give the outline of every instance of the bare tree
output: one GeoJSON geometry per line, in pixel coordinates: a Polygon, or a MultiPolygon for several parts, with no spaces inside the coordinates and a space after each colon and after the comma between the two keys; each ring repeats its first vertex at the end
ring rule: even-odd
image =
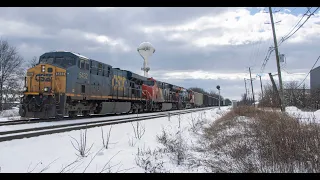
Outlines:
{"type": "Polygon", "coordinates": [[[2,107],[3,98],[4,90],[3,92],[4,86],[8,86],[11,85],[10,82],[19,80],[24,71],[22,71],[23,58],[20,56],[16,48],[12,46],[10,46],[8,42],[4,40],[0,40],[0,99],[1,109],[2,107]]]}
{"type": "Polygon", "coordinates": [[[264,96],[260,100],[259,104],[264,106],[267,107],[271,107],[273,108],[280,107],[280,103],[279,98],[277,94],[271,84],[268,84],[264,85],[264,96]]]}
{"type": "Polygon", "coordinates": [[[27,67],[30,68],[35,67],[38,63],[38,58],[35,56],[27,62],[27,67]]]}

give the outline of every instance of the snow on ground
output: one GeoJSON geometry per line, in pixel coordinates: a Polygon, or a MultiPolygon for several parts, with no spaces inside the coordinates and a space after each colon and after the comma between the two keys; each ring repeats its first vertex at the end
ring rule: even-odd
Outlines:
{"type": "Polygon", "coordinates": [[[315,122],[320,123],[320,110],[315,111],[313,112],[309,112],[303,111],[294,106],[289,106],[285,108],[285,111],[290,115],[294,117],[299,119],[302,122],[307,122],[305,123],[311,122],[315,122]]]}
{"type": "Polygon", "coordinates": [[[122,118],[133,118],[139,116],[137,117],[142,117],[151,115],[155,115],[165,113],[170,113],[179,112],[175,110],[176,111],[160,112],[139,114],[121,115],[114,116],[96,117],[89,118],[74,120],[66,120],[47,122],[41,122],[37,123],[25,124],[9,126],[0,126],[0,132],[14,130],[32,128],[43,127],[61,125],[71,124],[87,122],[92,122],[104,120],[112,120],[122,118]]]}
{"type": "Polygon", "coordinates": [[[3,121],[9,121],[16,120],[20,119],[19,112],[19,108],[17,107],[13,107],[12,109],[0,111],[0,122],[3,121]]]}
{"type": "MultiPolygon", "coordinates": [[[[178,115],[142,121],[139,124],[140,130],[146,128],[141,139],[135,138],[133,125],[136,126],[137,122],[113,125],[110,134],[110,141],[108,150],[103,147],[101,131],[101,127],[95,128],[91,128],[87,130],[87,146],[88,150],[92,146],[87,157],[80,159],[78,162],[72,163],[79,157],[75,154],[78,153],[73,146],[77,147],[76,140],[80,142],[80,132],[84,133],[84,130],[80,130],[25,139],[2,142],[0,144],[0,164],[1,172],[7,172],[11,173],[18,172],[60,172],[65,166],[64,172],[100,172],[104,169],[113,172],[131,172],[140,173],[145,172],[143,168],[137,166],[137,154],[148,151],[153,152],[158,148],[163,148],[163,144],[157,143],[157,135],[161,134],[163,129],[174,136],[178,131],[182,132],[180,135],[186,143],[191,144],[196,142],[197,138],[190,130],[191,129],[193,120],[201,118],[206,120],[207,125],[228,111],[231,107],[222,107],[221,110],[215,108],[198,112],[190,113],[178,116],[178,115]]],[[[176,166],[174,162],[168,158],[164,157],[164,167],[171,172],[189,172],[191,171],[180,166],[176,166]]],[[[104,136],[106,141],[107,135],[111,126],[103,126],[104,136]]]]}

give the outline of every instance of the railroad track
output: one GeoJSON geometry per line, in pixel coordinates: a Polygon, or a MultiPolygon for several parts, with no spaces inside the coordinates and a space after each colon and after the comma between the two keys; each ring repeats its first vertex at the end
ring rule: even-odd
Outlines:
{"type": "MultiPolygon", "coordinates": [[[[32,119],[20,120],[8,121],[0,122],[0,126],[9,126],[13,125],[30,124],[36,123],[49,122],[53,122],[77,120],[92,118],[105,117],[120,116],[124,116],[137,115],[135,114],[130,113],[128,114],[115,114],[99,115],[95,115],[88,117],[78,116],[77,118],[73,118],[65,117],[61,119],[54,119],[56,118],[48,119],[32,119]]],[[[160,112],[142,112],[138,114],[158,113],[160,112]]],[[[168,111],[161,111],[164,112],[179,111],[177,110],[172,110],[168,111]]]]}
{"type": "Polygon", "coordinates": [[[204,108],[185,110],[180,111],[176,112],[165,112],[157,114],[143,116],[141,117],[127,117],[116,119],[96,121],[91,121],[76,123],[59,125],[55,125],[33,128],[20,129],[16,130],[4,131],[0,132],[0,142],[8,141],[18,139],[35,137],[39,136],[65,132],[76,130],[84,129],[117,124],[130,122],[139,121],[157,118],[166,117],[169,113],[171,117],[172,116],[183,114],[211,109],[214,107],[207,107],[209,108],[204,108]]]}

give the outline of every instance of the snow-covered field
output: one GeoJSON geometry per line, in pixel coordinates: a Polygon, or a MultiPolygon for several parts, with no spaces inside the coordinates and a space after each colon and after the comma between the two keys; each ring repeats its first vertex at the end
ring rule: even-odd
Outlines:
{"type": "MultiPolygon", "coordinates": [[[[229,107],[216,108],[182,115],[178,115],[137,122],[121,124],[96,128],[91,128],[87,130],[87,137],[85,157],[78,156],[79,152],[76,150],[81,140],[81,132],[83,136],[86,131],[80,130],[25,139],[14,140],[0,143],[0,171],[12,173],[19,172],[102,172],[129,172],[133,173],[154,172],[207,172],[200,165],[199,159],[209,158],[208,154],[197,151],[196,148],[201,146],[199,141],[202,134],[202,127],[206,127],[231,109],[230,105],[229,107]],[[103,143],[101,129],[103,128],[104,139],[105,143],[103,143]],[[106,142],[110,131],[110,136],[109,143],[106,142]],[[108,143],[108,148],[103,147],[108,143]]],[[[304,112],[294,107],[287,107],[286,112],[291,115],[297,117],[304,122],[310,119],[314,121],[320,122],[320,111],[312,112],[304,112]]],[[[232,129],[226,129],[224,136],[239,130],[232,129]]],[[[243,117],[241,122],[246,122],[246,117],[243,117]]]]}
{"type": "MultiPolygon", "coordinates": [[[[18,172],[79,172],[133,172],[140,173],[146,171],[136,164],[148,164],[144,156],[140,155],[150,153],[159,148],[163,148],[163,144],[157,142],[157,138],[162,132],[163,128],[174,137],[176,132],[180,132],[183,139],[186,143],[196,143],[197,139],[192,130],[195,126],[195,122],[200,119],[205,123],[201,125],[209,124],[219,117],[231,107],[222,107],[220,111],[216,108],[208,110],[176,116],[160,118],[145,121],[113,125],[110,134],[109,149],[104,148],[102,138],[101,127],[88,129],[86,146],[88,150],[87,157],[79,158],[77,154],[79,153],[76,149],[78,145],[76,141],[80,142],[80,134],[86,131],[74,131],[25,139],[14,140],[0,143],[0,162],[1,172],[7,172],[11,173],[18,172]],[[136,129],[138,123],[139,127],[136,129]]],[[[164,171],[177,172],[191,172],[185,168],[185,166],[176,166],[174,160],[164,156],[164,171]]],[[[103,126],[105,142],[111,126],[103,126]]]]}
{"type": "Polygon", "coordinates": [[[288,114],[299,119],[302,122],[313,122],[320,123],[320,110],[319,110],[312,112],[306,112],[301,110],[296,107],[292,106],[288,106],[290,107],[286,107],[285,110],[288,114]]]}

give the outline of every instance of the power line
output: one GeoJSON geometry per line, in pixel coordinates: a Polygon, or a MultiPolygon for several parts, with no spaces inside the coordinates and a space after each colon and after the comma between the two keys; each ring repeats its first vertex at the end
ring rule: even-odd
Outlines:
{"type": "Polygon", "coordinates": [[[291,73],[286,70],[284,68],[280,68],[288,74],[293,74],[295,73],[291,73]]]}
{"type": "MultiPolygon", "coordinates": [[[[259,48],[261,44],[262,40],[262,38],[260,38],[260,40],[256,43],[253,44],[251,54],[250,52],[249,63],[249,67],[253,58],[253,63],[252,65],[254,66],[256,60],[255,56],[256,48],[257,47],[259,48]]],[[[258,30],[260,30],[262,28],[263,22],[262,22],[259,27],[258,30]]],[[[263,11],[267,8],[265,6],[264,9],[261,11],[259,12],[265,12],[263,11]]]]}
{"type": "Polygon", "coordinates": [[[275,49],[273,47],[269,47],[267,54],[262,65],[260,73],[262,74],[267,63],[271,55],[271,54],[275,49]]]}
{"type": "Polygon", "coordinates": [[[319,56],[316,61],[312,67],[309,72],[304,79],[299,85],[297,88],[299,88],[304,82],[310,73],[311,71],[314,67],[320,58],[320,56],[319,56]]]}
{"type": "Polygon", "coordinates": [[[296,25],[292,28],[290,32],[289,32],[283,37],[281,38],[283,39],[289,35],[294,29],[294,28],[298,26],[298,25],[307,14],[305,14],[309,11],[307,11],[300,19],[296,25]]]}
{"type": "MultiPolygon", "coordinates": [[[[302,23],[304,24],[301,24],[290,36],[290,34],[294,29],[294,28],[298,26],[301,21],[302,21],[303,17],[305,17],[310,10],[312,8],[308,8],[307,12],[304,14],[298,22],[287,35],[284,36],[279,43],[278,47],[286,40],[288,39],[300,29],[308,20],[319,8],[319,6],[314,12],[309,15],[308,15],[307,19],[302,23]]],[[[270,57],[272,52],[274,51],[274,47],[270,47],[265,58],[263,63],[261,67],[261,73],[263,73],[265,67],[270,57]]],[[[296,8],[293,10],[294,11],[296,8]]]]}
{"type": "MultiPolygon", "coordinates": [[[[272,44],[269,45],[271,46],[269,48],[267,52],[264,60],[263,61],[261,68],[260,74],[262,74],[266,65],[267,65],[267,63],[270,57],[272,52],[275,50],[273,46],[272,48],[272,44]]],[[[279,14],[275,13],[274,19],[276,19],[276,16],[279,14]]],[[[270,38],[269,43],[271,43],[271,42],[272,40],[272,38],[270,38]]],[[[270,13],[268,12],[267,12],[265,13],[270,13]]],[[[280,11],[279,9],[278,12],[280,11]]]]}
{"type": "MultiPolygon", "coordinates": [[[[319,8],[319,7],[309,15],[308,16],[306,20],[296,29],[293,33],[285,38],[282,38],[280,44],[281,44],[288,39],[298,31],[309,19],[319,8]]],[[[308,10],[309,12],[309,9],[308,10]]]]}

